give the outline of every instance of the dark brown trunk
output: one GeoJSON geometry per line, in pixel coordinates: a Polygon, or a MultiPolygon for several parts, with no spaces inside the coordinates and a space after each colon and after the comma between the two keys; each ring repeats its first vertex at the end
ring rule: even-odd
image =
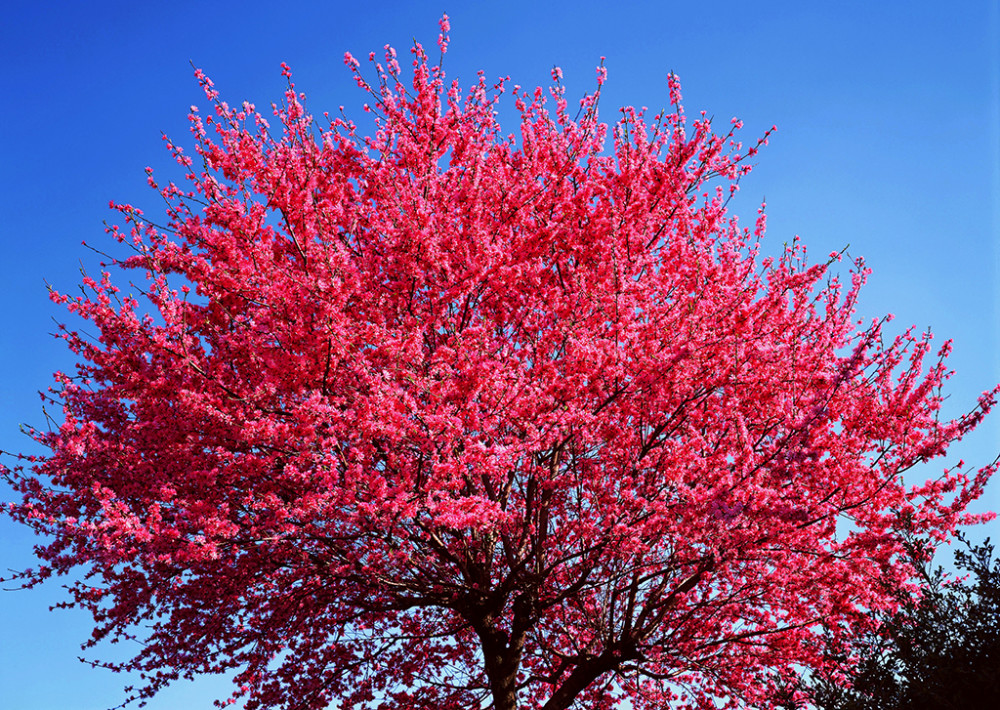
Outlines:
{"type": "Polygon", "coordinates": [[[517,710],[517,676],[523,644],[519,643],[510,646],[505,634],[491,627],[479,633],[483,649],[485,670],[489,681],[494,710],[517,710]]]}
{"type": "Polygon", "coordinates": [[[490,685],[495,710],[517,710],[516,668],[510,669],[501,666],[495,674],[490,675],[490,685]]]}

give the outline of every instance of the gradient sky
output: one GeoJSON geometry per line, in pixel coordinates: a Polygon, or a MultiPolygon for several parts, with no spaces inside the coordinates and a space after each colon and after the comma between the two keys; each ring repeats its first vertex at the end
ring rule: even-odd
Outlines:
{"type": "MultiPolygon", "coordinates": [[[[766,197],[772,248],[799,234],[816,260],[849,244],[851,256],[865,256],[874,273],[860,303],[862,315],[896,314],[895,325],[914,324],[955,340],[949,415],[971,408],[978,393],[1000,380],[998,352],[1000,196],[1000,33],[996,0],[814,3],[784,0],[765,2],[456,2],[327,2],[95,2],[7,3],[0,25],[0,97],[0,240],[0,372],[0,450],[35,451],[17,425],[44,423],[37,391],[48,386],[53,370],[73,368],[73,357],[50,335],[61,310],[47,301],[45,282],[68,291],[78,282],[81,264],[95,272],[100,258],[81,244],[112,248],[102,229],[110,198],[156,211],[157,199],[144,185],[144,166],[172,175],[161,131],[186,146],[188,106],[205,102],[192,75],[191,62],[205,70],[231,105],[248,99],[263,107],[282,96],[281,61],[288,62],[314,113],[342,106],[360,120],[363,97],[342,64],[345,49],[361,57],[389,42],[403,53],[415,38],[433,48],[441,12],[451,15],[453,41],[444,65],[450,76],[471,84],[478,69],[523,85],[546,84],[552,66],[561,66],[570,98],[594,88],[594,68],[604,55],[609,75],[601,103],[609,120],[622,103],[660,108],[667,103],[666,74],[679,74],[689,114],[703,109],[723,122],[739,115],[748,143],[775,123],[779,128],[732,205],[749,218],[766,197]]],[[[126,679],[76,661],[91,626],[83,612],[47,610],[62,597],[57,582],[34,592],[0,592],[0,705],[11,710],[101,710],[120,704],[126,679]]],[[[228,683],[212,679],[180,684],[148,705],[152,710],[212,707],[211,700],[228,694],[228,683]]],[[[1000,452],[1000,412],[948,457],[983,464],[1000,452]]],[[[32,536],[0,520],[0,569],[30,566],[32,536]]],[[[1000,509],[999,480],[976,509],[1000,509]]],[[[974,530],[971,537],[1000,536],[1000,522],[974,530]]]]}

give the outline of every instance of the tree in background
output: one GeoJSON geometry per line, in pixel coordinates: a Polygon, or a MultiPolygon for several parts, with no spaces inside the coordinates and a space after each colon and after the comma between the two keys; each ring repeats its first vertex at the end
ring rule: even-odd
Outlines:
{"type": "Polygon", "coordinates": [[[464,93],[415,45],[409,86],[391,48],[369,84],[352,56],[345,59],[371,98],[372,135],[345,118],[314,122],[291,81],[273,126],[253,106],[229,107],[199,71],[213,114],[191,113],[197,156],[170,145],[189,180],[187,187],[148,180],[167,203],[162,227],[133,206],[117,205],[125,226],[108,230],[133,253],[106,266],[138,280],[121,291],[109,271],[84,281],[84,296],[52,295],[97,330],[62,333],[81,362],[51,392],[64,421],[35,437],[50,453],[6,474],[23,496],[7,513],[47,537],[24,584],[81,569],[70,601],[94,614],[92,646],[105,639],[142,641],[132,661],[110,667],[143,672],[142,699],[179,677],[232,671],[246,708],[611,708],[625,697],[637,708],[747,704],[768,696],[770,673],[829,666],[829,653],[872,627],[869,611],[893,610],[916,569],[906,554],[904,533],[939,542],[972,517],[964,512],[994,471],[951,469],[924,485],[905,487],[903,472],[942,455],[993,407],[996,389],[954,422],[939,418],[948,343],[932,352],[930,334],[884,335],[885,319],[860,324],[853,311],[867,271],[859,260],[845,285],[822,263],[810,266],[797,240],[777,258],[762,256],[763,209],[753,229],[741,228],[725,210],[760,143],[746,150],[735,141],[736,121],[720,136],[705,116],[687,121],[675,77],[669,80],[673,110],[653,116],[625,107],[611,131],[597,119],[599,89],[571,110],[555,69],[551,91],[512,89],[520,131],[507,136],[497,122],[497,102],[510,83],[480,80],[464,93]]]}
{"type": "Polygon", "coordinates": [[[887,619],[878,633],[866,634],[854,643],[858,663],[846,678],[820,677],[803,684],[804,694],[818,710],[958,710],[993,707],[1000,701],[1000,560],[992,561],[993,546],[987,541],[979,546],[955,552],[955,567],[969,574],[967,582],[947,581],[943,569],[925,573],[922,594],[916,599],[905,599],[901,610],[887,619]]]}

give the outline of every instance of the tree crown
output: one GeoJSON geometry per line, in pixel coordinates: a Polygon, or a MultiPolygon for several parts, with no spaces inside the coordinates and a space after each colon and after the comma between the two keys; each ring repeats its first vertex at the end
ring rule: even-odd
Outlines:
{"type": "Polygon", "coordinates": [[[196,72],[214,111],[190,114],[196,157],[169,143],[189,184],[148,182],[167,203],[162,227],[131,205],[115,205],[125,224],[108,231],[133,254],[113,260],[82,296],[51,296],[97,327],[97,339],[66,329],[62,335],[80,359],[76,373],[56,375],[63,423],[35,436],[51,453],[7,474],[24,498],[7,512],[48,537],[28,584],[83,566],[71,602],[94,612],[94,638],[142,639],[135,659],[118,667],[144,671],[143,699],[179,676],[234,670],[245,707],[325,708],[609,708],[626,696],[636,708],[655,708],[682,697],[695,707],[765,698],[769,672],[829,664],[828,650],[871,624],[869,613],[898,604],[894,591],[916,573],[904,550],[907,535],[941,541],[960,524],[996,466],[950,469],[923,485],[907,487],[902,476],[972,430],[994,403],[996,389],[956,421],[939,419],[949,343],[932,352],[930,334],[884,335],[885,319],[859,324],[853,310],[868,271],[858,259],[847,284],[828,270],[841,256],[810,266],[797,239],[778,258],[762,257],[763,207],[753,228],[742,228],[725,209],[760,142],[745,150],[736,140],[737,120],[719,135],[708,118],[686,119],[676,78],[670,77],[671,110],[653,116],[627,107],[611,130],[597,119],[600,86],[571,112],[556,70],[551,91],[512,89],[520,133],[503,134],[496,103],[510,83],[480,80],[463,93],[417,44],[409,84],[390,48],[369,83],[350,54],[344,59],[371,98],[372,134],[342,116],[318,126],[291,80],[271,123],[251,105],[229,107],[201,72],[196,72]],[[122,292],[111,273],[130,272],[140,284],[122,292]]]}

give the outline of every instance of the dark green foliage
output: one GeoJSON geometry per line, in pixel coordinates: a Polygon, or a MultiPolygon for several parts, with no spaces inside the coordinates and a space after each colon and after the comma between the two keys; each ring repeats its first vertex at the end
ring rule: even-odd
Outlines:
{"type": "Polygon", "coordinates": [[[772,708],[815,708],[819,710],[974,710],[1000,707],[1000,560],[992,560],[993,546],[987,539],[981,546],[957,550],[954,563],[961,574],[968,573],[962,583],[947,582],[941,568],[925,574],[925,593],[920,601],[907,603],[897,615],[886,622],[883,635],[865,637],[855,641],[860,661],[849,675],[850,683],[846,688],[826,678],[803,679],[798,687],[812,702],[793,701],[791,689],[778,695],[772,708]]]}

